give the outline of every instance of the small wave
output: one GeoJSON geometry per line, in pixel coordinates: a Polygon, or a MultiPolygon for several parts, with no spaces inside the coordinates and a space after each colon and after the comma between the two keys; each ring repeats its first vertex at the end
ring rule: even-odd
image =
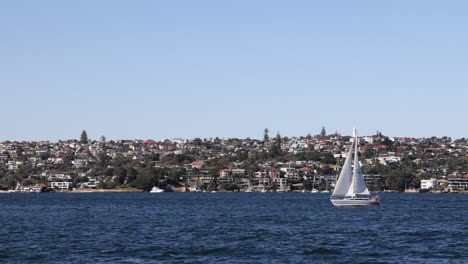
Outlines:
{"type": "Polygon", "coordinates": [[[38,255],[32,255],[28,257],[28,260],[39,260],[47,258],[45,256],[41,254],[36,254],[38,255]]]}
{"type": "Polygon", "coordinates": [[[371,257],[382,257],[387,255],[385,253],[373,252],[367,252],[369,253],[365,253],[361,254],[362,256],[371,257]]]}
{"type": "Polygon", "coordinates": [[[336,249],[332,249],[321,247],[311,250],[306,250],[304,251],[304,255],[321,254],[323,254],[338,255],[343,253],[341,251],[336,249]]]}
{"type": "Polygon", "coordinates": [[[172,257],[177,255],[181,253],[179,252],[170,250],[168,251],[167,251],[160,255],[160,257],[172,257]]]}
{"type": "Polygon", "coordinates": [[[189,254],[198,255],[205,255],[218,254],[226,252],[230,251],[229,250],[229,248],[222,247],[220,248],[216,248],[206,249],[189,253],[189,254]]]}
{"type": "Polygon", "coordinates": [[[385,264],[390,262],[379,262],[371,261],[368,261],[364,262],[359,262],[359,264],[385,264]]]}
{"type": "Polygon", "coordinates": [[[427,236],[427,234],[423,232],[419,232],[417,231],[415,232],[409,232],[403,233],[404,235],[409,236],[417,236],[415,237],[427,236]]]}
{"type": "Polygon", "coordinates": [[[259,237],[253,236],[244,236],[240,237],[236,240],[243,241],[252,239],[256,239],[259,237]]]}
{"type": "Polygon", "coordinates": [[[320,245],[327,246],[338,246],[338,247],[342,246],[346,246],[347,244],[345,242],[335,241],[333,242],[324,242],[320,243],[320,245]]]}

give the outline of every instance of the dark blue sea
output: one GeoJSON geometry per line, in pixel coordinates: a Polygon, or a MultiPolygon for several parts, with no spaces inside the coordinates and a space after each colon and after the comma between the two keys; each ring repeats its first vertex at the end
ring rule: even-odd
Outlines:
{"type": "Polygon", "coordinates": [[[329,200],[329,194],[288,193],[139,193],[73,194],[69,193],[12,194],[0,194],[0,262],[5,263],[468,263],[468,194],[381,194],[382,206],[361,208],[334,208],[329,200]]]}

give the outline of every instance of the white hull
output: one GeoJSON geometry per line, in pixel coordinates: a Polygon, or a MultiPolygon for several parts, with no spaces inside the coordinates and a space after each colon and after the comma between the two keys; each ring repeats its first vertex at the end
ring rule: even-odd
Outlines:
{"type": "Polygon", "coordinates": [[[380,202],[369,199],[331,199],[331,203],[332,202],[334,206],[341,207],[348,207],[367,206],[379,206],[380,204],[380,202]]]}
{"type": "Polygon", "coordinates": [[[164,190],[157,187],[153,187],[151,191],[149,192],[152,193],[160,193],[164,192],[164,190]]]}

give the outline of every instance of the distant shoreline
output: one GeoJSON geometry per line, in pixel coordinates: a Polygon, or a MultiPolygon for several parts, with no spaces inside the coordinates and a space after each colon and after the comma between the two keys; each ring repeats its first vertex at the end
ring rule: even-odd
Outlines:
{"type": "MultiPolygon", "coordinates": [[[[122,189],[124,190],[114,189],[91,189],[89,190],[81,190],[65,191],[62,193],[122,193],[145,192],[142,190],[128,190],[122,189]]],[[[60,192],[59,190],[58,192],[60,192]]]]}
{"type": "MultiPolygon", "coordinates": [[[[82,190],[64,191],[48,192],[50,193],[134,193],[145,192],[142,190],[128,190],[110,189],[91,189],[87,190],[82,190]]],[[[26,193],[28,192],[9,191],[0,191],[0,193],[26,193]]],[[[48,193],[47,192],[43,192],[46,193],[48,193]]]]}
{"type": "MultiPolygon", "coordinates": [[[[129,189],[131,190],[121,189],[79,189],[81,190],[66,191],[62,191],[50,192],[53,193],[71,193],[69,194],[78,193],[150,193],[143,190],[135,190],[129,189]]],[[[446,192],[421,192],[407,191],[405,192],[380,192],[380,194],[383,193],[395,193],[418,194],[428,194],[426,193],[433,194],[468,194],[468,191],[446,192]]],[[[10,191],[0,190],[0,194],[3,193],[25,193],[27,192],[10,191]]],[[[192,193],[190,192],[180,192],[175,191],[171,192],[166,192],[169,193],[192,193]]],[[[217,193],[228,193],[228,191],[217,191],[217,193]]],[[[290,193],[303,193],[300,191],[294,191],[290,193]]],[[[192,192],[195,193],[201,193],[199,192],[192,192]]],[[[276,193],[274,192],[267,192],[270,193],[276,193]]],[[[233,193],[238,193],[236,192],[230,192],[233,193]]],[[[311,193],[309,192],[303,192],[306,193],[311,193]]],[[[245,193],[243,192],[238,192],[241,193],[245,193]]],[[[211,192],[206,192],[209,193],[211,192]]]]}

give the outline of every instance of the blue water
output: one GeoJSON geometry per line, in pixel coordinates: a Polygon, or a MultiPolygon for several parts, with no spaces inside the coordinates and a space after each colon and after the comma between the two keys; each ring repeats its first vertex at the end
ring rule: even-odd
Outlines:
{"type": "Polygon", "coordinates": [[[0,194],[0,262],[9,263],[468,263],[468,194],[381,194],[382,206],[362,208],[336,208],[331,205],[328,194],[292,193],[163,193],[159,194],[139,193],[91,194],[43,193],[39,194],[0,194]]]}

